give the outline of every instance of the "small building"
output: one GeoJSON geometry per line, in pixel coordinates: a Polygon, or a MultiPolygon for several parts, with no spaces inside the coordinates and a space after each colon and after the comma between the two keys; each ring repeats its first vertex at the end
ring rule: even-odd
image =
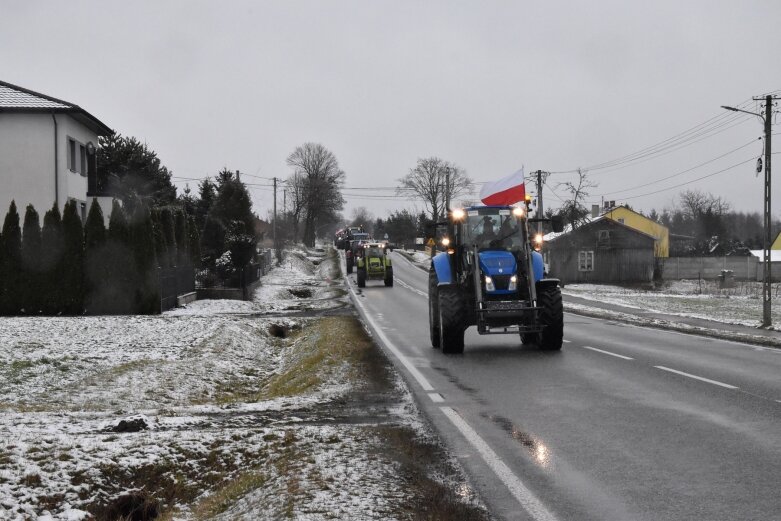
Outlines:
{"type": "Polygon", "coordinates": [[[655,263],[654,248],[657,241],[655,237],[607,217],[602,216],[578,228],[550,239],[546,246],[550,275],[560,279],[563,284],[574,283],[641,283],[653,281],[655,263]]]}
{"type": "MultiPolygon", "coordinates": [[[[56,203],[61,212],[69,199],[77,202],[81,217],[85,221],[91,196],[100,196],[93,188],[97,186],[96,157],[98,137],[110,134],[112,129],[77,105],[14,85],[0,81],[0,187],[0,218],[5,215],[13,199],[22,216],[28,204],[32,204],[41,217],[56,203]]],[[[99,198],[106,220],[111,210],[111,197],[99,198]]]]}
{"type": "Polygon", "coordinates": [[[660,258],[665,258],[669,257],[670,240],[668,228],[624,206],[618,206],[605,211],[604,216],[654,237],[655,241],[654,250],[654,256],[660,258]]]}

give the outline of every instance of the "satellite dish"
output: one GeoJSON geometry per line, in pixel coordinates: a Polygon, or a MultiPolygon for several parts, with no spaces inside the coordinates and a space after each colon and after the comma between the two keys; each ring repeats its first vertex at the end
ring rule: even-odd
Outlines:
{"type": "Polygon", "coordinates": [[[757,162],[756,171],[757,175],[762,172],[763,163],[761,158],[760,156],[757,160],[757,162]]]}

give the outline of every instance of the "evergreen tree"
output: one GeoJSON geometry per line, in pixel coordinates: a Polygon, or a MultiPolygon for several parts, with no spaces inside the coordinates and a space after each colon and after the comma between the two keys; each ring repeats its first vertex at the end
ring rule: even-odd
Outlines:
{"type": "Polygon", "coordinates": [[[77,203],[73,199],[65,205],[62,221],[63,251],[60,265],[57,271],[60,277],[60,293],[62,300],[63,312],[69,314],[82,314],[84,310],[84,233],[81,220],[78,214],[77,203]]]}
{"type": "Polygon", "coordinates": [[[106,279],[101,286],[104,312],[116,314],[128,314],[133,313],[135,304],[135,264],[131,249],[129,228],[124,211],[116,199],[112,203],[112,210],[109,220],[109,226],[104,257],[104,263],[106,270],[106,279]]]}
{"type": "Polygon", "coordinates": [[[177,266],[177,245],[175,227],[175,220],[171,207],[164,207],[161,212],[161,222],[162,230],[165,241],[168,254],[168,258],[167,262],[169,267],[177,266]]]}
{"type": "Polygon", "coordinates": [[[189,216],[188,221],[188,240],[190,260],[192,266],[197,268],[200,267],[201,263],[200,237],[198,228],[194,216],[189,216]]]}
{"type": "Polygon", "coordinates": [[[187,216],[182,209],[177,209],[174,211],[175,227],[175,239],[177,246],[177,266],[190,265],[189,239],[188,230],[188,223],[187,216]]]}
{"type": "Polygon", "coordinates": [[[41,312],[42,304],[41,292],[44,286],[41,279],[42,270],[41,265],[42,244],[41,229],[39,215],[32,205],[28,205],[26,209],[23,228],[23,237],[21,254],[22,260],[22,278],[23,284],[20,296],[24,312],[30,314],[36,314],[41,312]]]}
{"type": "Polygon", "coordinates": [[[216,198],[216,189],[214,183],[208,178],[202,181],[199,185],[199,197],[196,203],[194,215],[199,233],[201,233],[204,229],[206,218],[216,198]]]}
{"type": "Polygon", "coordinates": [[[85,245],[85,300],[86,308],[89,314],[99,314],[107,312],[104,308],[107,299],[104,293],[110,282],[110,270],[106,260],[106,232],[102,210],[96,198],[92,201],[84,229],[85,235],[84,241],[85,245]]]}
{"type": "Polygon", "coordinates": [[[153,208],[151,211],[151,219],[153,227],[153,242],[155,250],[155,257],[159,268],[166,268],[170,267],[169,260],[170,259],[163,229],[161,210],[157,208],[153,208]]]}
{"type": "Polygon", "coordinates": [[[204,261],[210,268],[214,266],[214,262],[226,251],[225,244],[226,229],[218,219],[208,216],[206,220],[201,238],[200,247],[204,261]]]}
{"type": "Polygon", "coordinates": [[[130,234],[132,244],[133,258],[135,262],[136,270],[135,312],[142,314],[154,314],[160,312],[160,299],[158,287],[158,263],[155,256],[155,232],[151,213],[148,207],[140,204],[136,209],[131,221],[130,234]]]}
{"type": "Polygon", "coordinates": [[[51,315],[64,312],[64,300],[62,292],[62,275],[60,271],[63,256],[64,244],[62,222],[59,209],[56,202],[51,209],[47,211],[44,217],[42,232],[42,239],[43,249],[41,257],[44,285],[42,302],[44,313],[51,315]]]}
{"type": "Polygon", "coordinates": [[[244,224],[243,233],[253,233],[254,218],[250,196],[246,186],[239,179],[237,174],[226,169],[218,173],[218,180],[217,195],[208,215],[219,221],[225,229],[231,228],[233,221],[238,221],[244,224]]]}
{"type": "Polygon", "coordinates": [[[171,172],[163,165],[155,152],[133,137],[126,137],[116,133],[109,136],[100,136],[97,160],[100,188],[108,189],[122,200],[132,197],[150,200],[157,205],[173,204],[176,200],[176,190],[171,181],[171,172]]]}
{"type": "Polygon", "coordinates": [[[12,201],[5,217],[2,232],[4,257],[2,279],[3,283],[3,290],[0,294],[0,314],[6,315],[19,313],[21,306],[19,299],[19,294],[21,286],[22,264],[21,254],[22,238],[19,215],[14,201],[12,201]]]}

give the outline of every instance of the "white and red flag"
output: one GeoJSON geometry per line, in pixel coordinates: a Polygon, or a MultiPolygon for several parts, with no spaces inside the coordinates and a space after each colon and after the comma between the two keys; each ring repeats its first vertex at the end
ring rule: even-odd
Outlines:
{"type": "Polygon", "coordinates": [[[522,168],[511,175],[496,181],[484,183],[480,193],[480,200],[486,205],[509,205],[524,200],[525,195],[524,172],[522,168]]]}

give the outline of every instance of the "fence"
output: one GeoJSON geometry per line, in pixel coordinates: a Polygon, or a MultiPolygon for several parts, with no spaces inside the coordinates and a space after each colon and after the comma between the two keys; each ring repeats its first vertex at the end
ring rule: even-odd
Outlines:
{"type": "Polygon", "coordinates": [[[161,312],[174,308],[177,304],[177,297],[181,295],[195,291],[195,272],[193,266],[188,265],[164,268],[159,269],[159,282],[161,306],[161,312]]]}
{"type": "MultiPolygon", "coordinates": [[[[758,257],[751,256],[700,257],[673,257],[661,259],[662,275],[665,280],[696,279],[715,279],[720,275],[722,270],[728,270],[732,271],[736,280],[761,281],[763,277],[763,271],[762,264],[758,257]]],[[[781,262],[771,262],[771,280],[781,280],[781,262]]]]}

